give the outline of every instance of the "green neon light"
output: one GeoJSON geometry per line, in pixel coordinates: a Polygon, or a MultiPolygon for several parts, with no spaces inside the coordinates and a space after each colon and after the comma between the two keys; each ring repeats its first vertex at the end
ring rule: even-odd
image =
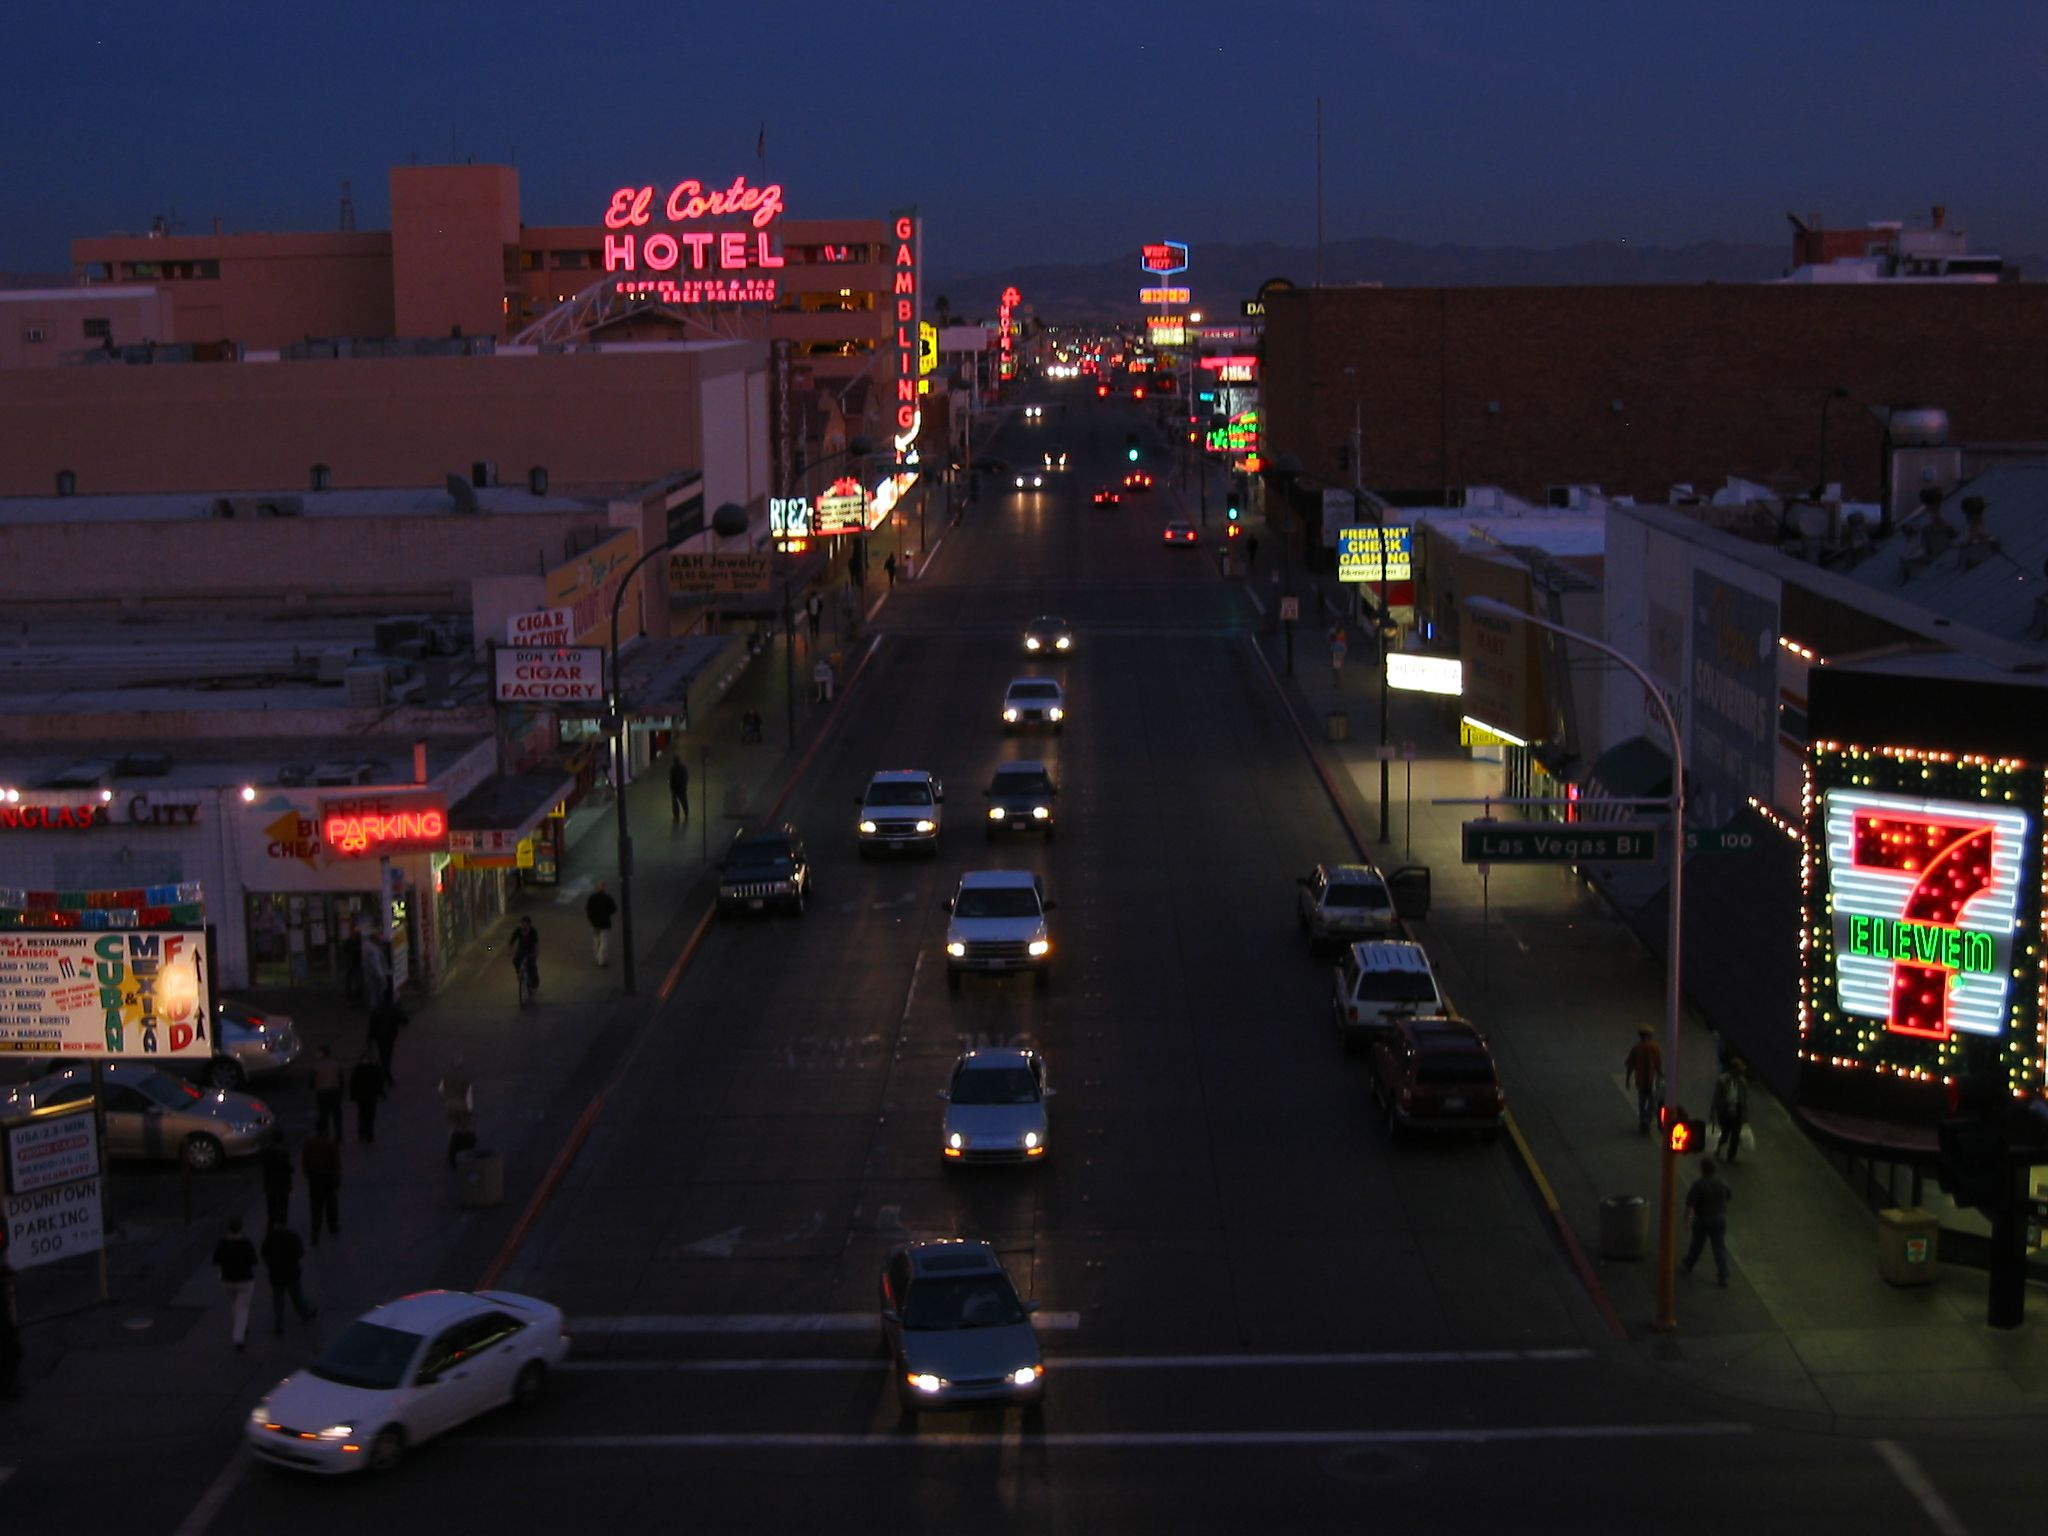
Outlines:
{"type": "Polygon", "coordinates": [[[1991,933],[1872,915],[1851,914],[1848,924],[1848,952],[1856,955],[1969,974],[1990,974],[1994,966],[1995,946],[1991,933]]]}

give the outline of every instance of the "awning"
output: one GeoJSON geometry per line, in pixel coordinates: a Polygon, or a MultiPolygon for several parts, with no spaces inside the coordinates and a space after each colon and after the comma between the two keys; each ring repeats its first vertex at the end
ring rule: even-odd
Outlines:
{"type": "Polygon", "coordinates": [[[1639,734],[1602,753],[1587,776],[1584,787],[1586,797],[1629,800],[1668,799],[1671,793],[1671,773],[1669,752],[1639,734]]]}
{"type": "Polygon", "coordinates": [[[719,697],[748,660],[746,637],[739,634],[710,634],[643,640],[621,659],[619,683],[628,717],[663,716],[693,721],[719,697]]]}
{"type": "Polygon", "coordinates": [[[538,826],[555,806],[571,798],[576,793],[577,780],[558,771],[491,775],[449,810],[449,844],[451,853],[476,854],[509,853],[538,826]]]}

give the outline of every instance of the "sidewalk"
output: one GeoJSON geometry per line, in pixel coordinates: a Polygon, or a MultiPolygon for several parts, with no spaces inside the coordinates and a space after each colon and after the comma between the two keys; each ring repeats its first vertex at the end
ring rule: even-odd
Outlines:
{"type": "MultiPolygon", "coordinates": [[[[166,1418],[228,1426],[340,1322],[391,1296],[426,1286],[473,1287],[500,1251],[574,1126],[652,1011],[665,974],[711,898],[710,870],[742,816],[763,816],[827,711],[812,702],[810,642],[798,636],[795,746],[789,742],[781,637],[759,653],[686,743],[692,773],[690,822],[672,828],[664,763],[625,790],[636,860],[632,887],[638,995],[624,995],[621,926],[615,922],[608,967],[596,967],[583,905],[598,878],[620,896],[614,802],[572,814],[561,886],[522,890],[495,931],[469,945],[436,995],[402,999],[411,1017],[393,1056],[397,1086],[380,1109],[374,1146],[358,1143],[354,1106],[346,1106],[340,1233],[308,1251],[305,1292],[322,1315],[311,1329],[290,1321],[273,1343],[267,1286],[259,1282],[246,1355],[230,1350],[227,1304],[210,1255],[231,1214],[260,1242],[264,1213],[257,1161],[245,1158],[205,1178],[124,1164],[115,1170],[107,1255],[110,1301],[100,1302],[93,1260],[72,1261],[17,1276],[25,1354],[16,1401],[0,1401],[0,1439],[9,1462],[28,1463],[102,1444],[161,1437],[166,1418]],[[473,1079],[480,1147],[503,1155],[503,1202],[472,1209],[446,1159],[447,1132],[436,1085],[459,1056],[473,1079]],[[541,988],[536,1005],[520,1008],[504,942],[522,914],[539,928],[541,988]],[[740,742],[740,714],[751,708],[763,717],[763,742],[740,742]]],[[[365,1044],[366,1013],[335,996],[296,992],[247,996],[295,1018],[305,1053],[288,1073],[249,1086],[276,1113],[294,1157],[315,1119],[308,1076],[316,1047],[325,1042],[346,1069],[365,1044]]],[[[293,1185],[292,1226],[307,1236],[303,1179],[293,1185]]],[[[829,600],[820,649],[837,650],[829,600]]],[[[842,680],[858,656],[848,647],[842,680]]]]}
{"type": "MultiPolygon", "coordinates": [[[[1756,1147],[1726,1173],[1736,1193],[1730,1211],[1731,1289],[1714,1287],[1710,1261],[1677,1280],[1676,1333],[1654,1332],[1656,1263],[1600,1258],[1600,1201],[1632,1194],[1646,1199],[1653,1256],[1658,1224],[1659,1139],[1638,1135],[1633,1094],[1623,1083],[1623,1060],[1641,1023],[1663,1026],[1664,969],[1589,885],[1564,866],[1496,866],[1487,880],[1461,861],[1461,824],[1483,808],[1434,803],[1502,792],[1499,766],[1474,762],[1458,743],[1455,701],[1404,693],[1390,699],[1390,740],[1415,743],[1411,796],[1406,764],[1397,754],[1390,772],[1389,843],[1379,845],[1378,689],[1371,643],[1354,628],[1341,684],[1334,682],[1317,592],[1335,609],[1349,602],[1332,575],[1293,573],[1301,604],[1292,681],[1285,677],[1273,586],[1263,557],[1246,597],[1267,616],[1259,643],[1339,797],[1364,856],[1389,868],[1415,862],[1432,870],[1433,911],[1410,931],[1425,944],[1458,1011],[1484,1029],[1500,1061],[1534,1199],[1554,1190],[1559,1216],[1638,1353],[1703,1392],[1807,1426],[1849,1419],[1984,1421],[2048,1413],[2048,1299],[2034,1295],[2031,1327],[2005,1332],[1985,1325],[1987,1278],[1981,1271],[1942,1265],[1933,1284],[1896,1289],[1878,1275],[1876,1220],[1780,1103],[1751,1081],[1756,1147]],[[1343,713],[1350,739],[1328,741],[1328,716],[1343,713]]],[[[1681,1025],[1681,1060],[1669,1075],[1673,1100],[1704,1116],[1715,1075],[1715,1053],[1704,1024],[1688,1015],[1681,1025]]],[[[1698,1173],[1697,1158],[1681,1163],[1679,1200],[1698,1173]]],[[[1260,522],[1262,552],[1279,555],[1279,540],[1260,522]]]]}

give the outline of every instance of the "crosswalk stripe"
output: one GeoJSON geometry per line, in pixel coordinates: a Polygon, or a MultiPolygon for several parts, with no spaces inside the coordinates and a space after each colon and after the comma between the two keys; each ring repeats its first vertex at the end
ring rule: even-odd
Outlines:
{"type": "MultiPolygon", "coordinates": [[[[567,1325],[571,1336],[610,1336],[700,1334],[771,1334],[873,1332],[880,1326],[876,1312],[846,1312],[805,1314],[744,1314],[605,1316],[571,1319],[567,1325]]],[[[1072,1311],[1040,1311],[1031,1318],[1039,1331],[1072,1331],[1080,1326],[1080,1313],[1072,1311]]]]}
{"type": "MultiPolygon", "coordinates": [[[[1555,1441],[1685,1439],[1753,1434],[1754,1425],[1725,1422],[1549,1425],[1387,1430],[1150,1432],[1067,1432],[1021,1435],[1025,1445],[1078,1449],[1225,1448],[1525,1443],[1555,1441]]],[[[1016,1437],[1003,1433],[919,1432],[911,1433],[748,1434],[744,1433],[529,1436],[470,1436],[451,1443],[469,1449],[513,1450],[786,1449],[985,1449],[1011,1444],[1016,1437]]]]}
{"type": "MultiPolygon", "coordinates": [[[[1119,1356],[1057,1355],[1052,1362],[1059,1375],[1088,1370],[1344,1368],[1516,1363],[1549,1364],[1592,1359],[1592,1350],[1580,1348],[1552,1349],[1294,1354],[1251,1354],[1119,1356]]],[[[584,1372],[697,1373],[805,1373],[878,1372],[888,1369],[885,1361],[815,1357],[771,1359],[659,1360],[576,1359],[564,1363],[559,1369],[584,1372]]]]}

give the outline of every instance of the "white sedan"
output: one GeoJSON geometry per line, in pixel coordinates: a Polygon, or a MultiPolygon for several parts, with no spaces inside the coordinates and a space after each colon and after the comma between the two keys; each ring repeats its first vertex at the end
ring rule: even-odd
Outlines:
{"type": "Polygon", "coordinates": [[[566,1357],[569,1343],[563,1312],[549,1303],[513,1293],[425,1291],[383,1304],[348,1325],[311,1365],[280,1382],[249,1414],[244,1437],[254,1455],[279,1466],[322,1474],[391,1471],[411,1447],[509,1402],[528,1408],[540,1401],[549,1371],[566,1357]]]}
{"type": "Polygon", "coordinates": [[[941,1128],[942,1155],[947,1166],[969,1163],[1036,1163],[1046,1158],[1050,1143],[1046,1103],[1054,1091],[1048,1084],[1044,1059],[1032,1049],[982,1048],[966,1052],[956,1062],[949,1089],[939,1092],[947,1104],[941,1128]]]}
{"type": "Polygon", "coordinates": [[[1055,679],[1030,677],[1014,679],[1006,691],[1002,709],[1002,717],[1006,734],[1017,729],[1044,724],[1057,733],[1063,729],[1066,713],[1063,689],[1055,679]]]}

